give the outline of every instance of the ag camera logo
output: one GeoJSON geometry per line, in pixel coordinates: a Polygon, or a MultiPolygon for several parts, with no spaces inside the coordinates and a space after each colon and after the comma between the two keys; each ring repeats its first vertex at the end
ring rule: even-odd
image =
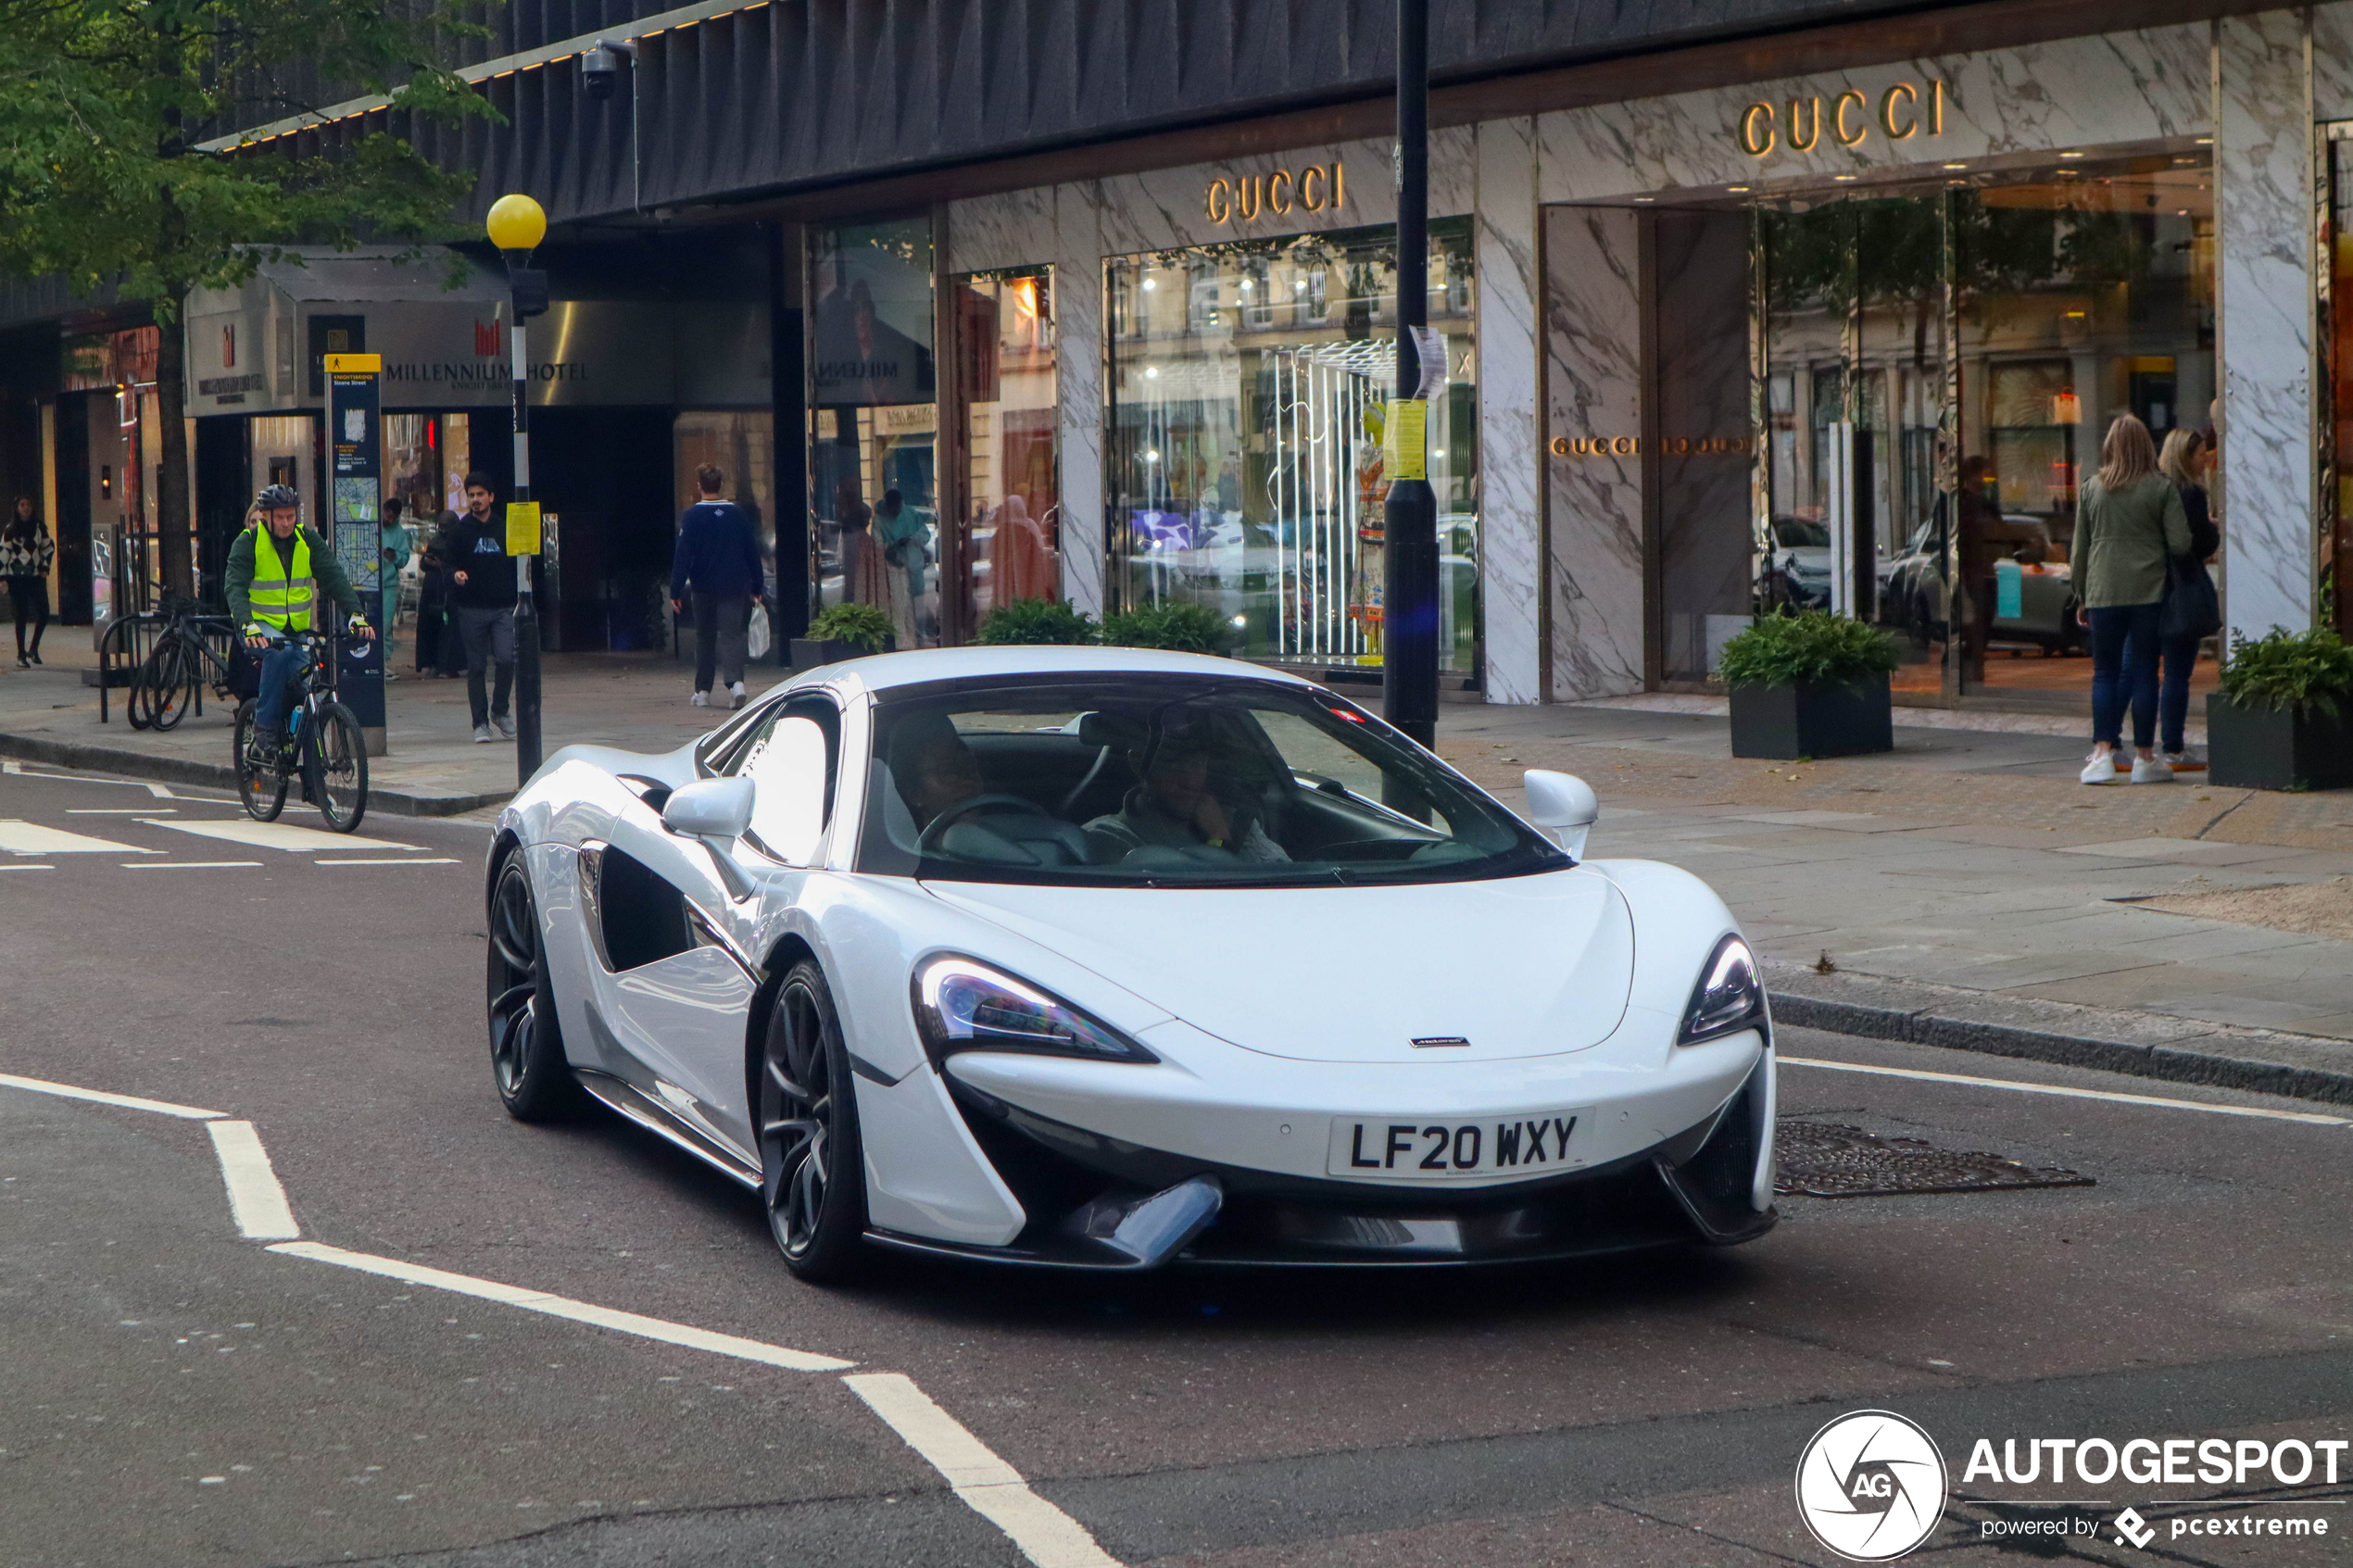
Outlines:
{"type": "Polygon", "coordinates": [[[1881,1411],[1861,1411],[1846,1414],[1823,1426],[1807,1444],[1796,1467],[1795,1494],[1801,1516],[1818,1543],[1849,1561],[1878,1563],[1900,1558],[1922,1544],[1940,1524],[1947,1494],[1948,1474],[1939,1449],[1924,1429],[1903,1416],[1881,1411]]]}

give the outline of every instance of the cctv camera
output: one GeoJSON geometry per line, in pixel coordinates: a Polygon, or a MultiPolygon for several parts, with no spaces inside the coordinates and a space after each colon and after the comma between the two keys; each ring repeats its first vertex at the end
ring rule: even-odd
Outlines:
{"type": "Polygon", "coordinates": [[[622,56],[635,54],[635,45],[625,42],[617,43],[599,41],[583,53],[580,58],[580,77],[583,89],[589,98],[601,101],[613,96],[623,68],[622,56]]]}

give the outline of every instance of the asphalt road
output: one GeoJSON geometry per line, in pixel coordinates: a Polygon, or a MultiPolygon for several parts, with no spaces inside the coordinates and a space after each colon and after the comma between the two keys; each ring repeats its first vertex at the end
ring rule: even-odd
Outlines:
{"type": "MultiPolygon", "coordinates": [[[[1784,1223],[1758,1245],[1544,1269],[1402,1275],[1183,1273],[1110,1281],[896,1265],[855,1290],[814,1291],[786,1275],[749,1196],[610,1117],[541,1129],[508,1121],[492,1093],[481,1022],[480,823],[372,818],[351,841],[247,831],[225,798],[26,768],[0,776],[0,1073],[204,1108],[254,1123],[308,1239],[903,1374],[1126,1565],[1827,1563],[1793,1506],[1792,1474],[1808,1435],[1846,1410],[1895,1410],[1935,1434],[1960,1495],[1927,1551],[1948,1562],[1993,1562],[1986,1522],[2042,1516],[2020,1501],[2067,1499],[2103,1520],[2130,1501],[2160,1530],[2145,1551],[2101,1534],[2027,1543],[2101,1562],[2318,1563],[2353,1559],[2353,1457],[2336,1481],[2051,1487],[1961,1477],[1975,1437],[2353,1438],[2353,1132],[2325,1107],[1786,1030],[1782,1114],[2085,1173],[2096,1185],[1990,1194],[1783,1201],[1784,1223]],[[2171,1537],[2173,1519],[2329,1519],[2329,1537],[2171,1537]],[[1800,1064],[1811,1060],[1987,1079],[1983,1085],[1800,1064]]],[[[833,1373],[786,1371],[273,1252],[238,1236],[203,1123],[0,1087],[0,1564],[270,1564],[389,1559],[430,1564],[1017,1564],[1029,1560],[833,1373]]]]}

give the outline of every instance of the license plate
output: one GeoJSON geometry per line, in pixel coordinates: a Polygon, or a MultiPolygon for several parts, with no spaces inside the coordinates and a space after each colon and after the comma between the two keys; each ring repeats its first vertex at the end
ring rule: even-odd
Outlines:
{"type": "Polygon", "coordinates": [[[1331,1124],[1327,1171],[1332,1175],[1363,1179],[1407,1177],[1422,1180],[1539,1175],[1585,1164],[1578,1129],[1591,1120],[1591,1107],[1527,1116],[1473,1121],[1449,1118],[1335,1119],[1331,1124]]]}

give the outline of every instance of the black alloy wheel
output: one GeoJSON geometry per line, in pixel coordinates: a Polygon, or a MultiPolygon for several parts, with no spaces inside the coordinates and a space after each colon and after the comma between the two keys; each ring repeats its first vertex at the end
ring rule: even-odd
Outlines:
{"type": "Polygon", "coordinates": [[[287,774],[282,767],[268,764],[257,770],[247,758],[253,734],[255,700],[246,698],[236,710],[233,733],[233,754],[239,801],[248,815],[259,822],[270,822],[278,817],[283,808],[288,787],[287,774]]]}
{"type": "Polygon", "coordinates": [[[848,1278],[865,1261],[862,1165],[853,1086],[838,1021],[824,974],[814,960],[804,960],[788,971],[771,1005],[755,1099],[763,1192],[771,1232],[791,1272],[800,1279],[822,1284],[848,1278]]]}
{"type": "Polygon", "coordinates": [[[304,740],[303,761],[308,797],[317,806],[331,830],[344,834],[355,830],[364,816],[368,802],[368,764],[363,733],[355,714],[344,704],[333,701],[321,703],[304,740]]]}
{"type": "Polygon", "coordinates": [[[580,1092],[566,1060],[547,975],[542,935],[529,876],[519,850],[502,861],[488,909],[487,962],[488,1036],[496,1085],[508,1113],[524,1122],[550,1121],[571,1112],[579,1103],[580,1092]]]}

